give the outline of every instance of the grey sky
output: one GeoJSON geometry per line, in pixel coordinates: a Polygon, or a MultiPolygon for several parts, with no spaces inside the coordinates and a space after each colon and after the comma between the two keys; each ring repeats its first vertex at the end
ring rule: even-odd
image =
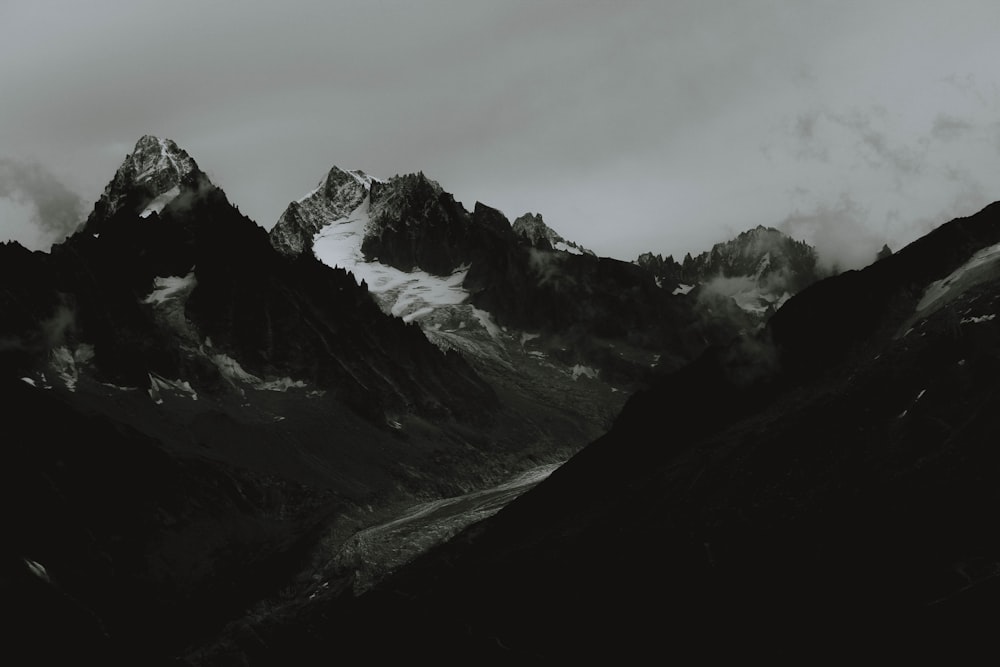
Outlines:
{"type": "MultiPolygon", "coordinates": [[[[656,1],[336,1],[298,2],[103,0],[1,0],[0,22],[0,161],[30,167],[82,197],[87,211],[139,136],[149,133],[177,140],[248,215],[269,229],[288,202],[308,192],[330,167],[359,168],[382,177],[421,169],[470,208],[477,199],[514,216],[539,211],[557,232],[602,254],[631,260],[644,250],[680,255],[701,250],[757,224],[777,226],[846,256],[887,240],[896,247],[953,217],[970,214],[1000,196],[999,4],[992,0],[823,2],[798,0],[656,1]]],[[[43,214],[31,194],[0,187],[0,236],[46,248],[54,232],[30,222],[43,214]]]]}

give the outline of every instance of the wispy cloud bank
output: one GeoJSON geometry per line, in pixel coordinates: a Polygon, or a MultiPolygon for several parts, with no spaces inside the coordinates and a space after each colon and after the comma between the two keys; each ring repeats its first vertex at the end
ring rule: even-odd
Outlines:
{"type": "Polygon", "coordinates": [[[31,221],[38,226],[46,241],[51,242],[60,240],[76,229],[82,220],[84,207],[81,197],[70,190],[43,166],[37,163],[4,158],[0,158],[0,198],[7,198],[19,204],[28,206],[32,212],[31,221]]]}

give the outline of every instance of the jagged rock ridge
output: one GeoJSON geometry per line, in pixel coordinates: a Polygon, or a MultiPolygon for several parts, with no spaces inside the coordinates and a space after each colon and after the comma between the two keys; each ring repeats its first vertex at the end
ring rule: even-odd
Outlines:
{"type": "Polygon", "coordinates": [[[542,215],[537,213],[527,213],[514,220],[512,228],[515,235],[522,239],[529,245],[536,248],[552,250],[559,250],[576,254],[596,254],[572,241],[568,241],[544,223],[542,215]]]}
{"type": "Polygon", "coordinates": [[[650,274],[622,261],[598,257],[553,232],[537,214],[527,214],[511,224],[500,211],[478,202],[470,214],[436,182],[419,173],[372,181],[365,199],[359,185],[352,184],[349,206],[334,204],[322,187],[290,205],[271,232],[272,243],[282,252],[294,254],[310,250],[326,264],[345,267],[368,287],[385,311],[419,324],[431,339],[444,348],[460,350],[474,362],[513,367],[537,362],[558,363],[567,378],[600,377],[612,389],[632,387],[657,363],[673,365],[733,330],[724,318],[707,323],[688,306],[657,289],[650,274]],[[527,351],[536,358],[521,358],[527,351]]]}
{"type": "Polygon", "coordinates": [[[670,256],[664,258],[649,252],[640,255],[636,263],[652,272],[660,285],[676,294],[691,294],[692,298],[713,301],[717,308],[725,308],[730,301],[749,316],[748,325],[757,328],[790,297],[821,277],[815,250],[807,244],[793,239],[776,229],[759,226],[722,243],[715,244],[712,249],[695,256],[688,253],[680,264],[670,256]]]}
{"type": "Polygon", "coordinates": [[[113,178],[108,184],[88,220],[87,229],[90,233],[99,233],[98,221],[111,217],[131,201],[142,200],[141,208],[138,212],[141,217],[161,211],[166,204],[179,194],[182,184],[189,186],[196,181],[207,182],[207,178],[192,158],[171,140],[145,135],[139,139],[134,149],[125,159],[113,178]]]}

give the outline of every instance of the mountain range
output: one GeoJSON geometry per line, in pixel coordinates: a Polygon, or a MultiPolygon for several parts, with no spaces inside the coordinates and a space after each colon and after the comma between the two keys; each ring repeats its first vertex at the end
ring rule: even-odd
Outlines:
{"type": "Polygon", "coordinates": [[[660,653],[682,658],[848,655],[867,638],[939,649],[950,631],[971,633],[993,598],[1000,551],[988,528],[995,496],[996,311],[1000,226],[996,206],[952,222],[862,270],[824,277],[812,247],[760,226],[682,263],[647,252],[632,263],[600,257],[557,234],[535,213],[514,220],[480,202],[470,212],[422,172],[383,179],[334,167],[267,232],[239,211],[187,153],[169,140],[145,135],[121,165],[80,230],[45,254],[0,244],[0,373],[5,407],[4,590],[16,618],[4,631],[43,662],[71,655],[134,664],[311,664],[334,656],[515,662],[660,653]],[[403,557],[388,558],[411,534],[377,551],[370,530],[444,511],[444,499],[508,488],[524,495],[437,532],[403,557]]]}

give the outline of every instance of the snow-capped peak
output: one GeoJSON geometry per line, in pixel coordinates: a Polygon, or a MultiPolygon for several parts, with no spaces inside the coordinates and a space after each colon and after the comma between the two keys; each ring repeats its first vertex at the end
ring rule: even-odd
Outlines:
{"type": "Polygon", "coordinates": [[[335,165],[313,190],[296,200],[295,204],[302,204],[308,200],[314,200],[318,197],[334,201],[341,198],[340,194],[346,189],[356,190],[359,185],[365,192],[370,191],[373,182],[383,183],[382,179],[375,178],[361,170],[343,170],[335,165]]]}
{"type": "Polygon", "coordinates": [[[271,232],[272,244],[282,253],[296,255],[311,247],[313,238],[321,229],[332,221],[346,220],[364,204],[367,213],[367,203],[373,183],[382,181],[371,176],[360,170],[346,171],[334,166],[314,189],[288,206],[271,232]]]}
{"type": "Polygon", "coordinates": [[[201,174],[197,164],[184,150],[178,147],[174,141],[150,135],[145,135],[139,139],[131,153],[127,155],[113,178],[108,184],[95,209],[96,217],[105,219],[116,213],[124,203],[128,196],[138,189],[146,196],[145,204],[139,215],[145,217],[161,212],[172,199],[180,194],[181,184],[193,174],[201,174]]]}
{"type": "Polygon", "coordinates": [[[134,150],[127,158],[123,168],[127,165],[131,170],[131,179],[134,184],[139,184],[165,180],[172,181],[171,186],[176,185],[183,178],[197,169],[195,161],[172,140],[159,138],[151,135],[144,135],[137,143],[134,150]]]}

